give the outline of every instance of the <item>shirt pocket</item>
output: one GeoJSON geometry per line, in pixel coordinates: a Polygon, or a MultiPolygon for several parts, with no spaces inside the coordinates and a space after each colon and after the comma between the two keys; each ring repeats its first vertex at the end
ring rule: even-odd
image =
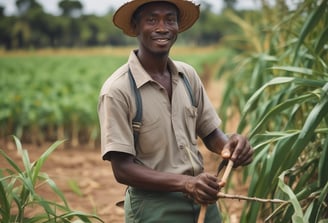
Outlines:
{"type": "Polygon", "coordinates": [[[186,107],[185,110],[185,125],[186,131],[188,135],[190,142],[194,145],[198,144],[197,143],[196,125],[197,118],[198,114],[197,112],[197,108],[193,106],[189,107],[186,107]]]}
{"type": "Polygon", "coordinates": [[[141,152],[140,156],[141,155],[151,154],[157,151],[158,149],[157,147],[163,146],[162,138],[164,133],[162,132],[163,130],[161,127],[161,120],[159,116],[157,119],[151,120],[143,121],[140,131],[139,136],[139,152],[141,152]]]}

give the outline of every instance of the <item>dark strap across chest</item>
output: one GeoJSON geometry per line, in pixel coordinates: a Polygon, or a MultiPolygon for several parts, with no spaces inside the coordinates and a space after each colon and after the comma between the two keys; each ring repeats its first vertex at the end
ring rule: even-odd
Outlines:
{"type": "MultiPolygon", "coordinates": [[[[135,79],[134,78],[130,69],[128,71],[131,88],[135,95],[136,110],[136,114],[132,121],[134,140],[135,145],[136,145],[141,126],[142,126],[142,100],[140,92],[136,85],[135,79]]],[[[196,107],[196,103],[195,101],[190,83],[186,76],[182,73],[179,73],[182,78],[191,101],[192,105],[196,107]]]]}

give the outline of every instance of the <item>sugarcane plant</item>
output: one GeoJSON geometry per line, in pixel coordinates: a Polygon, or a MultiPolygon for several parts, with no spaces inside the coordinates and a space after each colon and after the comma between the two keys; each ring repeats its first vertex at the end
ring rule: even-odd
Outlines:
{"type": "Polygon", "coordinates": [[[58,141],[53,144],[35,161],[31,163],[27,150],[22,148],[20,140],[16,137],[14,137],[18,154],[22,157],[23,167],[22,169],[10,156],[6,154],[4,150],[0,149],[0,156],[2,156],[9,166],[5,168],[0,168],[0,221],[3,222],[28,223],[45,222],[73,222],[78,219],[84,222],[103,222],[100,218],[93,214],[85,213],[81,211],[73,210],[69,207],[68,203],[64,195],[53,180],[45,173],[40,171],[48,156],[64,141],[58,141]],[[39,194],[37,189],[42,186],[43,187],[48,186],[52,191],[60,200],[56,202],[45,198],[39,194]],[[32,214],[26,214],[26,208],[40,209],[40,211],[32,214]]]}
{"type": "Polygon", "coordinates": [[[292,222],[328,222],[328,176],[326,172],[328,168],[328,33],[328,1],[318,1],[304,0],[298,2],[297,7],[290,9],[281,1],[277,1],[275,8],[264,5],[262,13],[238,15],[232,12],[228,15],[240,28],[242,38],[232,41],[237,53],[235,57],[231,58],[220,74],[227,79],[227,84],[223,102],[220,111],[221,116],[227,119],[231,117],[240,117],[238,132],[248,135],[255,150],[254,160],[245,173],[245,179],[250,177],[249,196],[261,198],[277,198],[289,201],[282,205],[270,203],[246,202],[244,208],[241,222],[258,222],[262,221],[279,223],[292,222]]]}

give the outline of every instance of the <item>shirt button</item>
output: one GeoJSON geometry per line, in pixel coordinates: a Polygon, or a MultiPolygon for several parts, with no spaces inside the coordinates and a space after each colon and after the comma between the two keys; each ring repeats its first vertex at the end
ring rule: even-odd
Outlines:
{"type": "Polygon", "coordinates": [[[185,148],[184,145],[180,145],[179,147],[181,150],[185,148]]]}

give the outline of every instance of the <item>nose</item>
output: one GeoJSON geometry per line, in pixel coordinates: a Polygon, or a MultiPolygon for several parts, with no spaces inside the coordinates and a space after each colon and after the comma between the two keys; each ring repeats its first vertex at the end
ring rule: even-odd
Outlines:
{"type": "Polygon", "coordinates": [[[156,28],[156,32],[168,32],[168,29],[166,24],[164,20],[159,20],[159,21],[156,28]]]}

